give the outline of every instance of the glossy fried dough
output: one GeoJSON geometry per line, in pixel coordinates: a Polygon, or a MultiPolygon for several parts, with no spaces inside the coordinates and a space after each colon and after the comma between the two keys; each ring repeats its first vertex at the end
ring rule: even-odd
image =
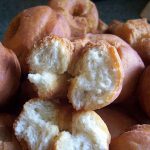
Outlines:
{"type": "Polygon", "coordinates": [[[79,50],[79,54],[80,54],[76,62],[73,61],[71,65],[74,69],[70,68],[69,72],[73,77],[70,84],[68,91],[68,95],[69,101],[73,106],[76,110],[84,109],[87,110],[92,110],[99,109],[113,102],[118,96],[119,95],[122,88],[123,76],[124,78],[123,71],[121,61],[117,52],[116,48],[110,45],[108,42],[102,40],[96,44],[92,44],[88,43],[83,49],[79,50]]]}
{"type": "Polygon", "coordinates": [[[110,146],[110,150],[149,150],[150,144],[150,125],[142,124],[144,125],[137,125],[133,127],[130,131],[128,131],[113,139],[112,140],[110,146]]]}
{"type": "Polygon", "coordinates": [[[28,73],[27,57],[31,52],[32,49],[34,45],[35,44],[44,37],[48,35],[53,34],[63,37],[69,38],[70,36],[70,28],[65,18],[60,14],[58,14],[49,7],[47,6],[37,6],[25,10],[20,13],[13,19],[8,28],[6,34],[5,32],[4,40],[3,42],[5,46],[13,50],[17,56],[21,65],[21,66],[23,73],[28,73]]]}
{"type": "Polygon", "coordinates": [[[10,98],[15,95],[19,86],[20,80],[21,71],[20,69],[20,65],[16,56],[13,52],[12,50],[5,48],[0,42],[0,105],[3,105],[7,103],[12,100],[10,98]]]}
{"type": "Polygon", "coordinates": [[[138,90],[138,94],[140,102],[141,105],[146,114],[150,117],[150,66],[148,66],[145,70],[141,77],[140,82],[138,88],[139,86],[138,90]]]}

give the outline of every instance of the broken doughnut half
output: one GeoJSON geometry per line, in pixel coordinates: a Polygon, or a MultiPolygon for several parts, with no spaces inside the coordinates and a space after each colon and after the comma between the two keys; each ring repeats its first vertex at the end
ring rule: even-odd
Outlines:
{"type": "Polygon", "coordinates": [[[28,74],[28,78],[30,82],[34,84],[36,89],[39,96],[40,97],[44,99],[48,99],[61,97],[65,97],[67,94],[68,81],[69,75],[67,74],[67,70],[72,56],[73,46],[71,42],[69,40],[52,35],[46,37],[41,41],[39,45],[35,46],[35,47],[32,52],[32,53],[28,59],[28,61],[30,68],[30,73],[28,74]]]}
{"type": "Polygon", "coordinates": [[[57,104],[55,104],[49,101],[45,101],[38,99],[32,99],[24,105],[24,108],[18,119],[14,124],[15,134],[16,136],[23,146],[28,147],[29,150],[47,150],[51,149],[56,150],[75,150],[80,149],[85,150],[89,149],[98,150],[103,149],[108,150],[110,141],[110,134],[105,124],[101,118],[93,111],[81,111],[77,112],[69,106],[64,106],[57,104]]]}
{"type": "Polygon", "coordinates": [[[70,101],[75,109],[78,110],[82,109],[87,110],[92,110],[99,109],[109,104],[115,100],[118,96],[119,95],[122,88],[123,76],[121,61],[117,52],[116,48],[112,46],[108,43],[102,40],[95,44],[88,43],[81,51],[79,55],[79,59],[71,65],[74,69],[69,68],[69,71],[73,77],[73,78],[69,87],[68,94],[69,101],[70,101]]]}

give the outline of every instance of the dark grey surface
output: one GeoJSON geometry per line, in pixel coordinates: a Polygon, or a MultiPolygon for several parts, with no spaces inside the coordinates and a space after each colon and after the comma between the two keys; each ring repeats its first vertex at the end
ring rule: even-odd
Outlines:
{"type": "MultiPolygon", "coordinates": [[[[96,6],[98,7],[100,15],[101,18],[108,23],[112,20],[114,19],[125,20],[132,18],[139,18],[139,15],[141,11],[144,7],[148,1],[149,0],[95,0],[96,6]]],[[[47,3],[48,0],[0,0],[0,40],[2,39],[3,35],[6,30],[9,23],[14,16],[22,10],[26,8],[28,8],[32,6],[48,4],[47,3]]]]}

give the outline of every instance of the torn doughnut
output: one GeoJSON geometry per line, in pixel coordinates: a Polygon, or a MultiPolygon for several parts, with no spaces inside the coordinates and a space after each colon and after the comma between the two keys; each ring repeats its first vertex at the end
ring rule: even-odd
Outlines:
{"type": "Polygon", "coordinates": [[[114,21],[110,24],[109,29],[110,32],[116,35],[117,35],[123,39],[131,45],[138,53],[139,54],[146,65],[150,64],[150,25],[147,20],[147,19],[143,18],[145,19],[140,19],[128,20],[128,21],[124,23],[119,21],[114,21]]]}
{"type": "Polygon", "coordinates": [[[15,17],[10,24],[6,32],[4,37],[3,44],[7,47],[13,50],[17,56],[21,65],[22,72],[27,74],[29,70],[27,62],[27,59],[30,54],[32,49],[33,49],[34,44],[35,44],[46,36],[53,34],[63,37],[69,38],[71,34],[69,25],[68,24],[64,16],[60,14],[58,14],[48,6],[38,6],[30,8],[24,10],[15,17]]]}
{"type": "Polygon", "coordinates": [[[98,11],[94,3],[90,0],[64,0],[66,1],[58,0],[50,0],[49,2],[49,6],[61,14],[63,14],[68,22],[69,25],[71,29],[71,36],[74,37],[79,37],[86,34],[87,33],[93,33],[97,32],[97,30],[99,23],[98,11]]]}
{"type": "Polygon", "coordinates": [[[109,131],[108,131],[107,127],[101,118],[93,111],[82,111],[78,112],[74,111],[71,107],[55,104],[49,101],[43,101],[39,99],[31,100],[25,104],[22,112],[19,116],[14,125],[15,134],[17,138],[23,146],[27,146],[29,150],[47,150],[51,149],[56,150],[75,150],[80,149],[87,150],[89,149],[98,150],[102,149],[107,150],[109,149],[110,137],[109,131]]]}
{"type": "Polygon", "coordinates": [[[80,55],[78,60],[75,64],[71,64],[74,66],[74,69],[70,69],[70,72],[73,77],[70,84],[68,91],[68,97],[70,102],[76,110],[84,109],[87,110],[92,110],[99,109],[113,102],[118,96],[119,95],[122,88],[123,74],[122,68],[121,61],[118,54],[116,49],[108,43],[105,41],[99,41],[99,43],[97,44],[88,44],[81,50],[80,55]]]}
{"type": "Polygon", "coordinates": [[[142,73],[145,67],[145,66],[142,60],[136,51],[129,45],[124,41],[120,38],[114,35],[108,34],[88,34],[87,33],[86,38],[90,40],[90,42],[97,43],[99,43],[99,41],[104,40],[108,42],[108,43],[116,48],[118,53],[120,57],[123,68],[124,75],[123,86],[122,90],[119,96],[114,102],[118,103],[122,103],[122,102],[126,103],[131,102],[130,99],[131,96],[135,95],[137,88],[137,86],[140,76],[142,73]]]}
{"type": "Polygon", "coordinates": [[[67,72],[68,66],[69,66],[72,55],[73,50],[73,46],[71,42],[69,40],[52,35],[52,36],[45,37],[40,43],[39,45],[35,46],[36,47],[32,50],[32,54],[29,56],[28,61],[30,68],[30,73],[28,74],[28,78],[30,82],[34,84],[37,90],[38,96],[44,99],[48,99],[62,97],[60,98],[66,97],[67,93],[67,88],[69,83],[68,80],[70,76],[67,72]]]}

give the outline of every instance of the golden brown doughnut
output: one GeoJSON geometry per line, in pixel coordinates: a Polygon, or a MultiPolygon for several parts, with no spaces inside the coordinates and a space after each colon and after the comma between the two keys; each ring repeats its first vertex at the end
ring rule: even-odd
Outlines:
{"type": "Polygon", "coordinates": [[[140,102],[141,105],[143,109],[150,118],[150,66],[148,66],[145,70],[141,77],[140,84],[139,82],[138,94],[140,102]]]}
{"type": "Polygon", "coordinates": [[[90,42],[98,43],[101,40],[105,40],[110,44],[116,48],[118,52],[121,59],[124,72],[124,76],[123,87],[121,93],[115,102],[120,102],[125,101],[130,98],[129,97],[135,93],[137,85],[137,83],[141,74],[145,67],[143,62],[140,57],[135,50],[134,50],[124,41],[118,37],[114,35],[106,34],[87,34],[86,37],[87,38],[91,41],[90,42]]]}
{"type": "Polygon", "coordinates": [[[67,20],[69,25],[70,25],[71,31],[72,38],[73,37],[79,37],[87,33],[93,33],[97,32],[97,30],[99,23],[98,11],[95,5],[92,1],[88,0],[50,0],[49,2],[49,6],[61,14],[63,14],[67,20]]]}
{"type": "Polygon", "coordinates": [[[65,18],[60,14],[58,14],[51,9],[50,7],[46,6],[37,6],[25,10],[20,13],[12,20],[4,37],[4,41],[3,42],[5,46],[13,50],[17,56],[21,65],[21,66],[23,73],[29,72],[28,71],[28,67],[27,62],[26,60],[32,49],[35,43],[40,40],[45,36],[52,34],[54,34],[63,37],[69,38],[70,36],[70,28],[65,18]]]}
{"type": "Polygon", "coordinates": [[[72,55],[74,47],[72,43],[67,39],[65,38],[61,38],[55,35],[45,37],[43,40],[41,40],[40,44],[36,45],[28,59],[28,61],[30,69],[28,76],[29,81],[33,84],[37,92],[39,97],[43,99],[49,99],[47,100],[54,98],[66,98],[67,93],[68,89],[69,79],[70,75],[67,74],[68,67],[72,58],[72,55]]]}
{"type": "Polygon", "coordinates": [[[21,150],[21,148],[19,143],[15,137],[13,133],[13,126],[12,128],[14,120],[15,119],[14,116],[12,116],[8,114],[0,114],[0,150],[21,150]]]}
{"type": "Polygon", "coordinates": [[[76,110],[84,109],[85,110],[92,110],[99,109],[112,103],[118,96],[119,95],[122,88],[123,79],[124,77],[123,70],[120,58],[117,52],[116,48],[109,44],[108,42],[102,40],[97,43],[98,44],[89,43],[83,48],[78,56],[79,56],[76,63],[75,61],[75,64],[71,64],[71,68],[73,66],[74,69],[69,69],[69,73],[73,76],[72,77],[68,91],[68,97],[69,101],[73,106],[76,110]]]}
{"type": "Polygon", "coordinates": [[[116,35],[117,35],[123,39],[131,45],[139,54],[143,60],[145,64],[150,64],[150,25],[147,20],[148,19],[136,19],[132,20],[128,20],[128,21],[124,23],[119,21],[114,21],[110,24],[109,29],[110,32],[116,35]]]}
{"type": "Polygon", "coordinates": [[[116,107],[106,107],[108,108],[104,108],[96,111],[102,118],[108,127],[109,130],[111,135],[112,139],[118,136],[124,132],[129,128],[137,123],[137,121],[136,121],[131,117],[124,112],[120,110],[116,107]]]}
{"type": "Polygon", "coordinates": [[[86,150],[100,150],[100,149],[104,150],[108,150],[111,137],[107,127],[103,121],[98,114],[93,111],[79,111],[77,112],[67,105],[62,105],[54,103],[50,101],[44,101],[40,99],[33,99],[24,104],[23,110],[14,124],[15,134],[20,143],[27,146],[29,150],[81,150],[79,149],[86,150]]]}
{"type": "Polygon", "coordinates": [[[150,125],[146,124],[142,124],[144,125],[138,125],[134,127],[129,131],[124,133],[117,137],[113,139],[112,140],[110,146],[110,150],[149,150],[150,146],[150,125]]]}
{"type": "Polygon", "coordinates": [[[21,73],[20,66],[18,60],[16,56],[13,52],[13,51],[4,47],[0,41],[0,105],[1,105],[5,104],[9,102],[10,98],[12,98],[16,92],[18,88],[20,81],[20,77],[21,73]]]}

